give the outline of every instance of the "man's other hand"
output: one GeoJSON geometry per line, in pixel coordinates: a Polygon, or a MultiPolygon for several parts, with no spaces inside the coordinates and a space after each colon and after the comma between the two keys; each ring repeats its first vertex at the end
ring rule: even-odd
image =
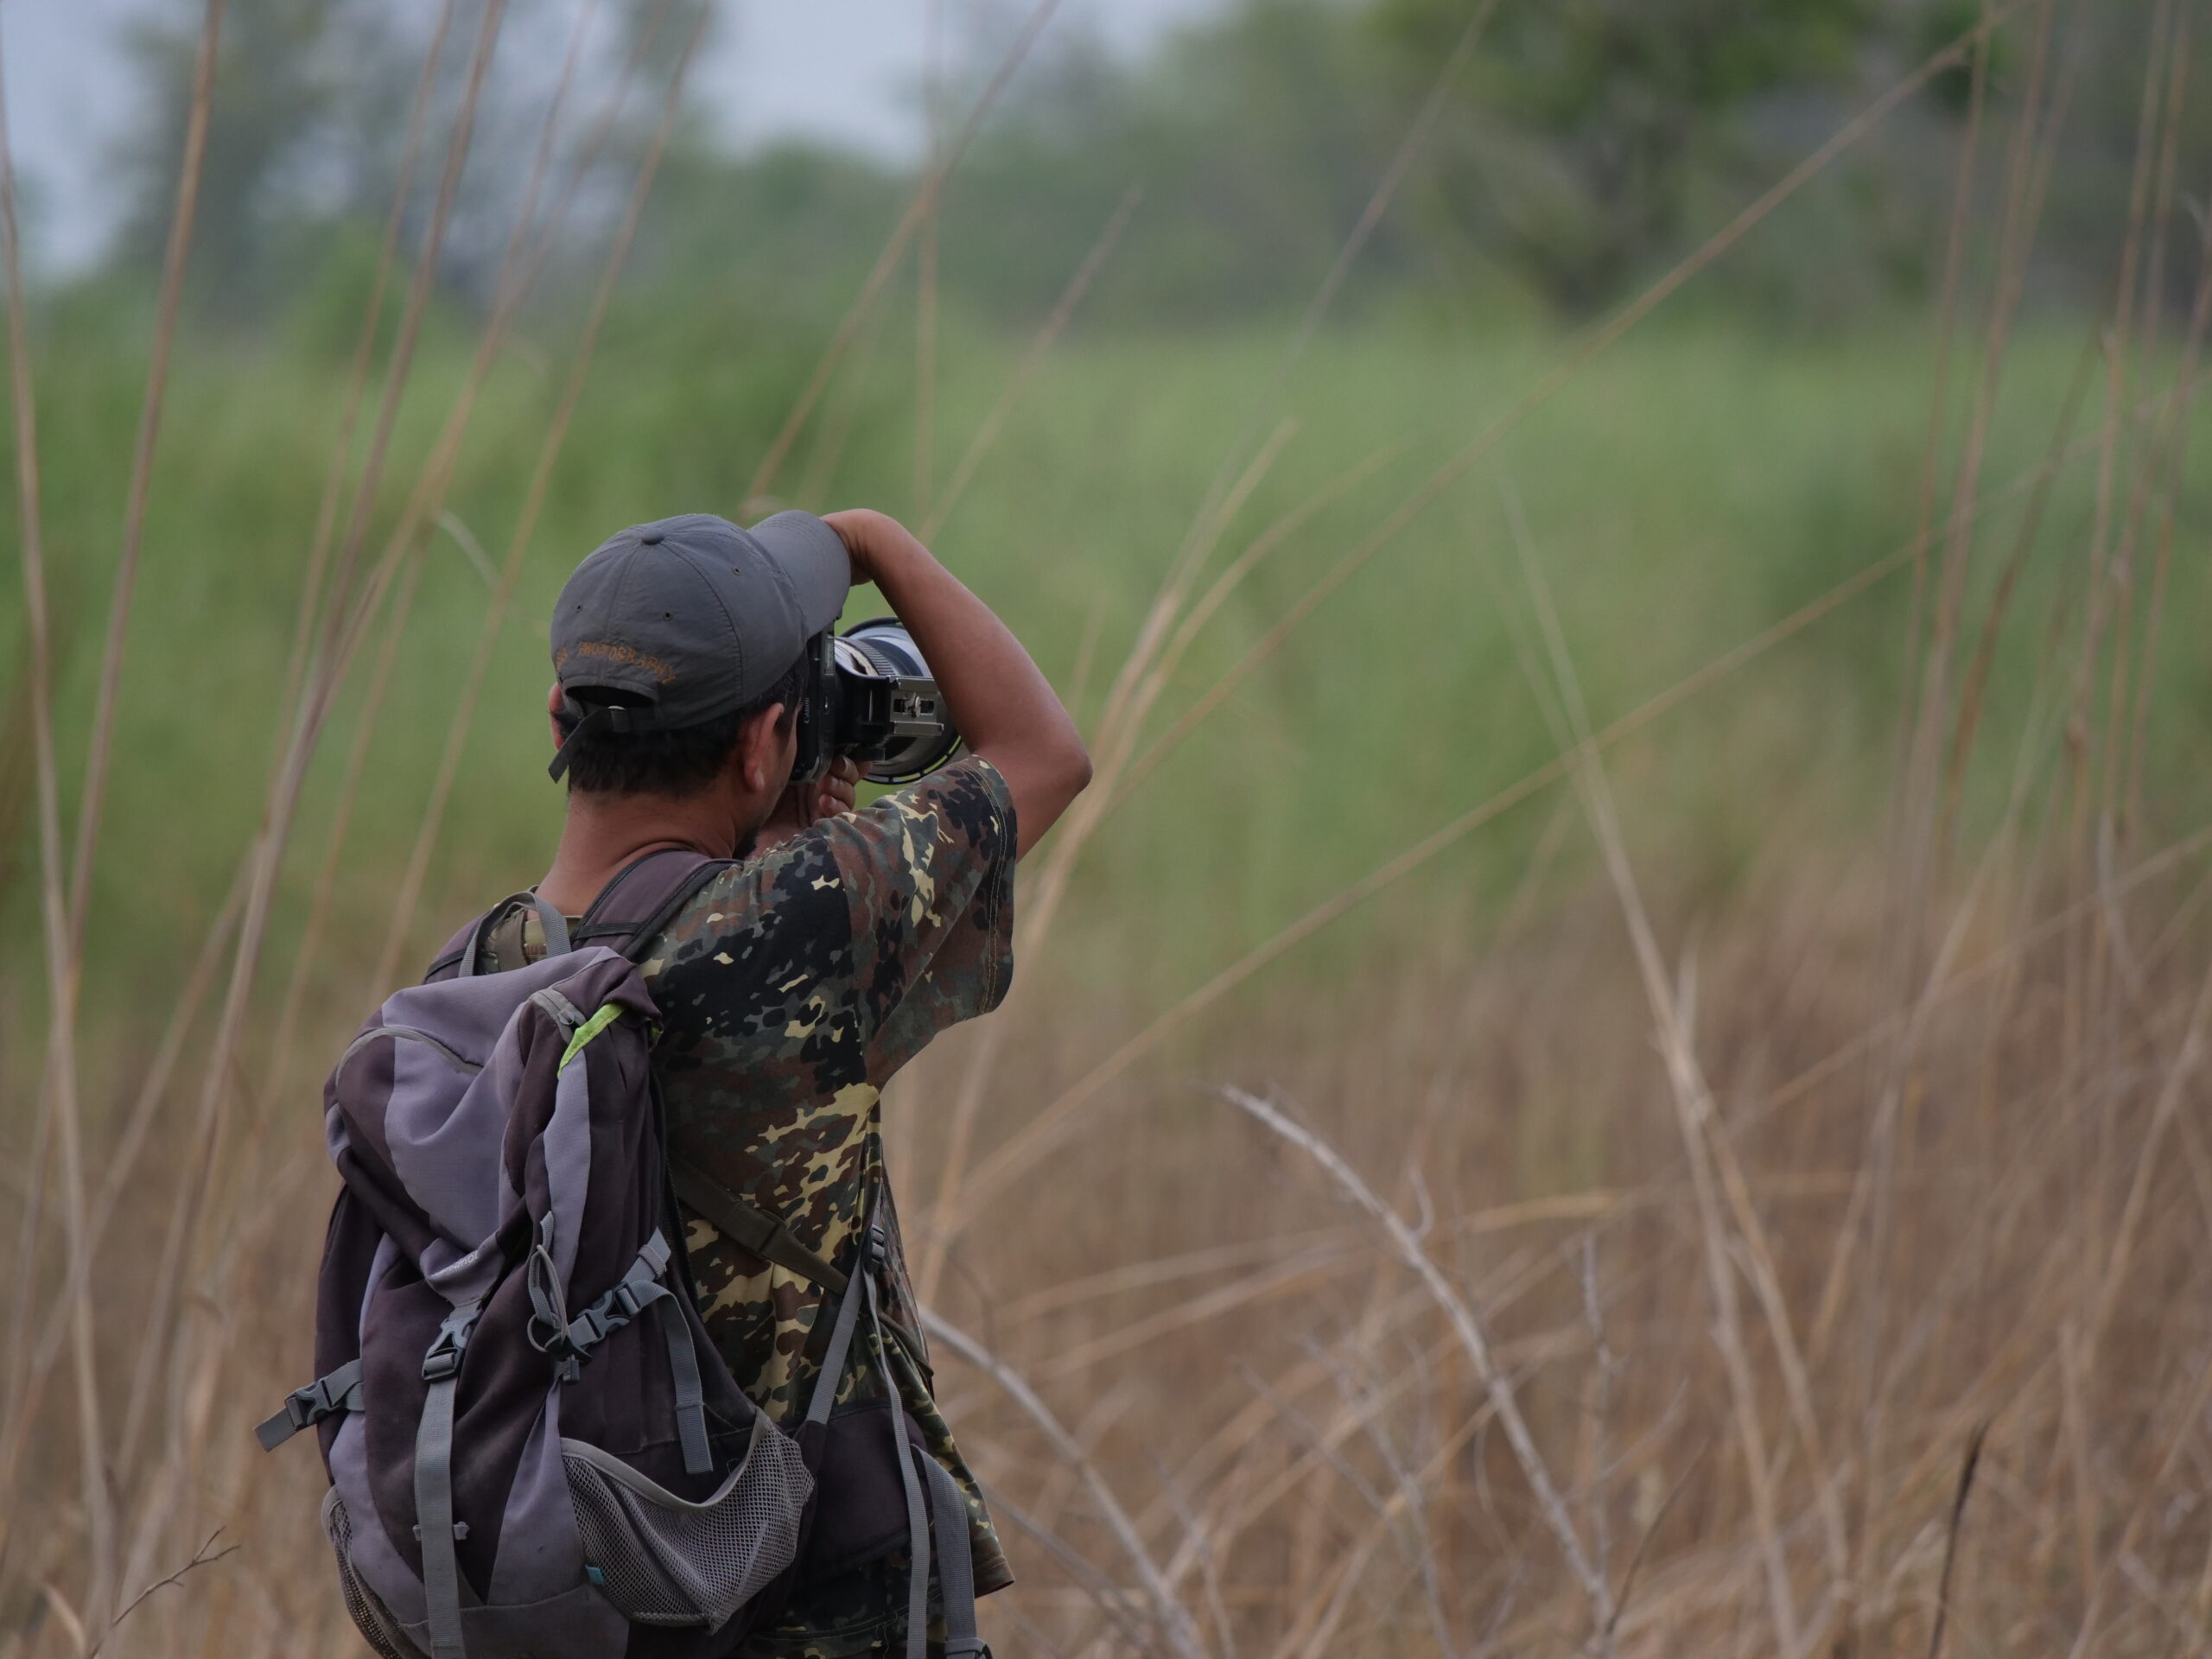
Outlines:
{"type": "Polygon", "coordinates": [[[750,855],[763,854],[819,822],[854,810],[861,773],[857,762],[842,756],[833,761],[828,772],[817,782],[790,785],[757,834],[750,855]]]}

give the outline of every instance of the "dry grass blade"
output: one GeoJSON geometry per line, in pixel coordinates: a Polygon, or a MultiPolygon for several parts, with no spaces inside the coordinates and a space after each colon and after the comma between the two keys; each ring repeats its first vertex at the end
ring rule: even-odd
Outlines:
{"type": "Polygon", "coordinates": [[[471,147],[484,86],[505,16],[506,0],[486,0],[469,63],[466,88],[448,142],[445,164],[410,283],[386,370],[384,392],[360,473],[346,529],[337,551],[322,638],[322,652],[327,658],[334,650],[351,594],[353,571],[368,533],[404,393],[410,377],[438,267],[438,253],[454,212],[471,147]]]}
{"type": "MultiPolygon", "coordinates": [[[[95,1259],[156,1126],[156,1117],[201,1005],[219,969],[244,897],[243,871],[207,936],[185,988],[147,1071],[122,1133],[111,1148],[88,1227],[87,1252],[95,1259]]],[[[52,1306],[35,1344],[24,1336],[35,1303],[28,1296],[17,1299],[16,1357],[21,1375],[11,1379],[9,1408],[0,1414],[0,1541],[5,1541],[5,1517],[12,1513],[22,1457],[35,1422],[42,1390],[68,1332],[72,1304],[66,1300],[52,1306]]]]}
{"type": "Polygon", "coordinates": [[[782,429],[761,461],[745,494],[749,501],[766,498],[800,434],[917,233],[934,217],[944,186],[957,168],[987,116],[1024,61],[1062,0],[1038,0],[952,139],[925,175],[916,196],[885,246],[782,429]]]}
{"type": "Polygon", "coordinates": [[[115,713],[143,532],[154,457],[162,424],[168,371],[196,213],[207,136],[224,0],[207,0],[195,58],[190,107],[175,208],[164,253],[156,327],[128,489],[123,543],[115,580],[78,817],[69,907],[72,961],[81,957],[84,930],[112,743],[115,713]]]}
{"type": "Polygon", "coordinates": [[[322,607],[322,588],[353,445],[356,424],[383,323],[385,303],[407,214],[415,171],[426,136],[433,92],[457,0],[442,0],[416,86],[384,230],[326,467],[325,480],[299,595],[293,635],[279,708],[289,711],[296,707],[322,607]]]}
{"type": "MultiPolygon", "coordinates": [[[[986,1494],[994,1514],[1006,1517],[1048,1552],[1097,1609],[1141,1652],[1153,1643],[1141,1613],[1129,1606],[1130,1598],[1047,1523],[995,1491],[986,1494]]],[[[1082,1650],[1088,1654],[1099,1651],[1095,1644],[1082,1650]]]]}
{"type": "Polygon", "coordinates": [[[703,8],[671,73],[660,120],[640,168],[577,346],[562,398],[539,453],[501,572],[501,581],[480,633],[477,650],[458,701],[442,762],[394,906],[392,923],[378,962],[375,978],[379,986],[390,983],[404,952],[475,710],[551,478],[591,365],[593,354],[655,177],[677,119],[685,78],[714,13],[703,8]]]}
{"type": "Polygon", "coordinates": [[[1223,1090],[1223,1097],[1311,1158],[1359,1209],[1379,1224],[1396,1255],[1417,1277],[1447,1319],[1477,1372],[1519,1465],[1567,1563],[1587,1597],[1596,1628],[1609,1628],[1614,1606],[1611,1590],[1597,1572],[1522,1414],[1510,1380],[1498,1362],[1479,1317],[1428,1255],[1414,1229],[1380,1198],[1332,1145],[1264,1100],[1234,1087],[1223,1090]]]}
{"type": "MultiPolygon", "coordinates": [[[[1934,525],[1943,437],[1948,421],[1949,384],[1967,247],[1967,238],[1988,92],[1990,41],[1986,35],[1974,48],[1971,65],[1967,117],[1960,137],[1938,308],[1939,319],[1929,426],[1923,443],[1917,514],[1917,534],[1928,543],[1934,525]]],[[[1909,660],[1917,660],[1926,584],[1925,557],[1916,563],[1906,634],[1909,660]]],[[[1900,728],[1904,746],[1909,751],[1913,731],[1910,680],[1900,728]]]]}
{"type": "MultiPolygon", "coordinates": [[[[530,245],[539,197],[553,157],[563,117],[598,8],[598,0],[589,0],[576,16],[559,77],[547,106],[531,170],[499,267],[492,312],[438,442],[434,446],[397,531],[371,585],[371,601],[380,595],[395,557],[406,563],[355,734],[271,1047],[270,1076],[287,1077],[298,1018],[338,879],[340,861],[419,578],[423,526],[432,518],[454,536],[493,594],[499,591],[499,574],[465,524],[442,509],[461,438],[514,320],[564,224],[582,175],[580,168],[540,236],[534,257],[530,245]]],[[[592,137],[602,140],[637,63],[634,50],[592,137]]],[[[355,634],[341,648],[342,659],[350,661],[355,634]]]]}
{"type": "MultiPolygon", "coordinates": [[[[1025,900],[1014,947],[1018,956],[1032,957],[1051,932],[1088,841],[1110,804],[1115,782],[1130,760],[1145,720],[1166,683],[1154,671],[1204,563],[1274,464],[1295,429],[1287,422],[1271,435],[1222,502],[1203,511],[1163,579],[1106,700],[1094,745],[1094,782],[1059,825],[1041,874],[1025,900]]],[[[956,1102],[931,1216],[933,1228],[919,1266],[918,1283],[925,1300],[933,1294],[949,1249],[959,1230],[975,1128],[1001,1053],[1005,1021],[990,1027],[968,1070],[956,1102]]]]}
{"type": "Polygon", "coordinates": [[[1943,1562],[1938,1586],[1936,1613],[1930,1637],[1928,1659],[1940,1659],[1950,1609],[1950,1592],[1966,1510],[1990,1426],[1986,1421],[1977,1425],[1969,1440],[1962,1461],[1948,1520],[1943,1562]]]}
{"type": "Polygon", "coordinates": [[[2209,969],[2202,982],[2178,1050],[2161,1084],[2111,1246],[2103,1285],[2088,1331],[2088,1345],[2094,1350],[2113,1318],[2148,1205],[2151,1185],[2157,1174],[2165,1137],[2181,1105],[2185,1090],[2202,1068],[2209,1029],[2212,1031],[2212,969],[2209,969]]]}
{"type": "Polygon", "coordinates": [[[2212,1357],[2196,1367],[2197,1374],[2184,1404],[2173,1422],[2158,1468],[2139,1489],[2115,1547],[2090,1580],[2090,1592],[2075,1640],[2069,1649],[2069,1659],[2085,1659],[2101,1630],[2114,1569],[2132,1554],[2152,1510],[2152,1500],[2171,1478],[2191,1444],[2203,1433],[2202,1413],[2212,1398],[2212,1357]]]}
{"type": "Polygon", "coordinates": [[[2172,474],[2159,526],[2128,763],[2125,804],[2129,823],[2139,819],[2150,720],[2181,496],[2181,472],[2197,383],[2195,367],[2212,320],[2212,214],[2202,222],[2198,251],[2200,274],[2189,328],[2182,382],[2186,388],[2178,412],[2177,434],[2170,463],[2172,474]]]}
{"type": "MultiPolygon", "coordinates": [[[[1788,1659],[1806,1652],[1808,1637],[1796,1605],[1754,1375],[1745,1342],[1732,1255],[1738,1238],[1721,1213],[1714,1165],[1717,1110],[1695,1054],[1686,1002],[1671,989],[1652,925],[1628,858],[1609,785],[1592,742],[1587,713],[1549,594],[1516,513],[1516,541],[1556,683],[1556,693],[1566,725],[1560,739],[1574,746],[1577,785],[1625,919],[1662,1055],[1696,1200],[1713,1316],[1713,1336],[1723,1356],[1751,1495],[1779,1651],[1788,1659]]],[[[1819,1465],[1817,1437],[1801,1417],[1820,1499],[1832,1507],[1836,1501],[1819,1465]]],[[[1841,1529],[1839,1510],[1829,1520],[1832,1572],[1841,1572],[1841,1529]]],[[[1778,1316],[1777,1349],[1796,1360],[1796,1350],[1785,1317],[1778,1316]]],[[[1790,1367],[1802,1377],[1802,1362],[1790,1367]]]]}
{"type": "Polygon", "coordinates": [[[124,1421],[118,1462],[129,1465],[152,1411],[157,1380],[168,1357],[179,1290],[198,1231],[212,1173],[216,1170],[232,1102],[232,1065],[242,1036],[297,799],[332,692],[331,677],[343,664],[327,648],[365,521],[366,502],[374,493],[428,293],[426,283],[452,207],[504,10],[504,0],[487,0],[466,88],[451,133],[438,204],[424,232],[416,279],[387,375],[385,404],[358,487],[354,526],[349,530],[334,580],[320,673],[311,677],[304,706],[292,710],[289,738],[272,773],[258,832],[248,854],[251,874],[229,983],[206,1063],[195,1127],[196,1169],[171,1217],[124,1421]]]}
{"type": "MultiPolygon", "coordinates": [[[[9,145],[3,71],[0,71],[0,260],[4,269],[22,577],[30,653],[29,686],[35,772],[41,872],[40,894],[48,1001],[45,1075],[40,1090],[41,1111],[51,1111],[60,1154],[63,1219],[68,1249],[64,1300],[70,1311],[80,1471],[79,1495],[90,1582],[83,1598],[85,1619],[100,1623],[117,1573],[115,1514],[107,1471],[94,1340],[75,1038],[78,982],[72,961],[52,706],[52,646],[45,563],[37,432],[12,154],[9,145]]],[[[0,1555],[3,1555],[12,1530],[0,1534],[0,1555]]]]}
{"type": "MultiPolygon", "coordinates": [[[[1664,976],[1644,973],[1643,986],[1676,1099],[1679,1127],[1692,1160],[1693,1184],[1709,1248],[1719,1246],[1719,1257],[1708,1259],[1708,1272],[1741,1249],[1780,1367],[1822,1527],[1834,1594],[1841,1597],[1850,1569],[1841,1500],[1831,1476],[1815,1411],[1809,1374],[1789,1314],[1773,1249],[1694,1047],[1694,978],[1676,994],[1664,976]],[[1731,1236],[1716,1212],[1706,1213],[1711,1189],[1697,1177],[1705,1159],[1727,1203],[1735,1233],[1731,1236]]],[[[1585,758],[1577,776],[1586,810],[1601,840],[1619,901],[1637,938],[1639,964],[1644,964],[1643,944],[1655,938],[1621,841],[1610,790],[1590,737],[1587,712],[1561,627],[1517,493],[1508,488],[1507,498],[1517,548],[1567,723],[1554,729],[1560,742],[1585,758]]]]}
{"type": "Polygon", "coordinates": [[[980,426],[945,488],[932,505],[918,534],[924,543],[932,543],[958,505],[1011,414],[1114,251],[1142,200],[1142,187],[1132,185],[1035,336],[1000,397],[980,426]]]}
{"type": "MultiPolygon", "coordinates": [[[[925,519],[931,514],[936,482],[936,442],[939,305],[939,200],[932,196],[919,228],[917,256],[916,374],[917,399],[913,470],[914,517],[925,519]]],[[[925,0],[923,23],[923,104],[925,131],[925,172],[935,172],[944,137],[943,0],[925,0]]]]}
{"type": "Polygon", "coordinates": [[[1182,1659],[1200,1659],[1202,1649],[1189,1616],[1173,1595],[1130,1518],[1082,1447],[1020,1375],[974,1339],[926,1309],[923,1315],[928,1336],[991,1378],[1040,1430],[1056,1451],[1077,1473],[1146,1590],[1159,1630],[1182,1659]]]}

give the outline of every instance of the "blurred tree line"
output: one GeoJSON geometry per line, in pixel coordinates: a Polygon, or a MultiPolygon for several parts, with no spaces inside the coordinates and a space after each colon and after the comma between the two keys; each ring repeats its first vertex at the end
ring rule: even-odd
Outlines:
{"type": "MultiPolygon", "coordinates": [[[[1346,307],[1539,308],[1571,321],[1616,305],[1784,172],[1869,99],[1979,22],[1986,0],[1225,0],[1221,10],[1130,62],[1073,26],[1050,33],[974,144],[943,204],[942,281],[947,302],[997,321],[1045,313],[1133,185],[1144,201],[1087,307],[1109,324],[1196,325],[1303,304],[1433,96],[1440,114],[1357,269],[1346,307]]],[[[336,318],[352,302],[398,172],[405,118],[435,7],[384,0],[229,0],[194,270],[200,315],[240,327],[321,304],[336,318]]],[[[786,143],[733,156],[695,111],[670,157],[638,251],[635,280],[798,316],[835,314],[913,189],[911,175],[821,147],[786,143]]],[[[1704,290],[1789,321],[1841,320],[1922,296],[1936,278],[1972,82],[1964,64],[1942,74],[1713,272],[1704,290]]],[[[1995,217],[2002,151],[2045,4],[2051,18],[2044,86],[2062,89],[2064,118],[2032,280],[2044,298],[2101,300],[2125,226],[2142,92],[2172,0],[2024,0],[1990,36],[1982,210],[1995,217]]],[[[547,0],[512,0],[440,272],[453,296],[484,302],[566,36],[569,10],[547,0]]],[[[563,245],[582,250],[608,221],[658,107],[654,94],[702,0],[618,0],[573,92],[579,130],[636,73],[596,152],[566,155],[576,181],[563,245]]],[[[124,269],[157,257],[188,99],[198,6],[137,40],[148,115],[127,159],[137,203],[115,255],[124,269]]],[[[435,107],[455,106],[483,0],[461,5],[435,69],[435,107]]],[[[950,105],[974,93],[1018,19],[984,4],[950,105]]],[[[2181,200],[2202,200],[2212,129],[2199,98],[2179,143],[2181,200]]],[[[2195,281],[2195,238],[2174,238],[2165,278],[2178,292],[2195,281]]],[[[407,211],[419,222],[433,197],[436,146],[416,166],[407,211]]]]}

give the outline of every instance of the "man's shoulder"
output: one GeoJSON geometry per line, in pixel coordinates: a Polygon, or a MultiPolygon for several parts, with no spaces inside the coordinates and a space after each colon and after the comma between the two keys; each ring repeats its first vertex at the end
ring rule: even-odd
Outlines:
{"type": "Polygon", "coordinates": [[[726,969],[766,965],[768,955],[788,947],[778,941],[808,939],[837,942],[850,934],[849,909],[840,888],[836,861],[831,850],[812,836],[798,836],[760,857],[730,865],[702,884],[657,933],[642,955],[640,966],[650,980],[676,969],[705,963],[726,969]]]}

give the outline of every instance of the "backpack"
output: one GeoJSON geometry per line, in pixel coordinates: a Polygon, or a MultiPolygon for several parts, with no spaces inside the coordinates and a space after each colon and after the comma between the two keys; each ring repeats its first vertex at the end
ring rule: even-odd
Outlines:
{"type": "Polygon", "coordinates": [[[532,893],[505,900],[457,936],[423,983],[391,996],[345,1051],[324,1089],[327,1141],[343,1185],[327,1228],[318,1292],[315,1380],[256,1430],[265,1449],[315,1428],[331,1483],[321,1510],[348,1613],[381,1659],[716,1659],[778,1615],[794,1585],[910,1548],[908,1655],[925,1651],[930,1560],[936,1556],[949,1659],[989,1659],[975,1630],[966,1504],[953,1478],[925,1450],[885,1370],[885,1398],[838,1408],[835,1399],[862,1316],[880,1338],[875,1281],[887,1245],[880,1192],[871,1192],[852,1259],[841,1269],[697,1169],[672,1161],[650,1052],[658,1013],[633,958],[726,863],[668,852],[640,858],[615,878],[575,931],[532,893]],[[819,1376],[803,1421],[787,1433],[753,1404],[720,1357],[701,1321],[684,1246],[683,1205],[753,1253],[813,1281],[835,1300],[819,1376]],[[496,974],[479,971],[485,939],[521,905],[537,908],[549,946],[543,961],[496,974]]]}

